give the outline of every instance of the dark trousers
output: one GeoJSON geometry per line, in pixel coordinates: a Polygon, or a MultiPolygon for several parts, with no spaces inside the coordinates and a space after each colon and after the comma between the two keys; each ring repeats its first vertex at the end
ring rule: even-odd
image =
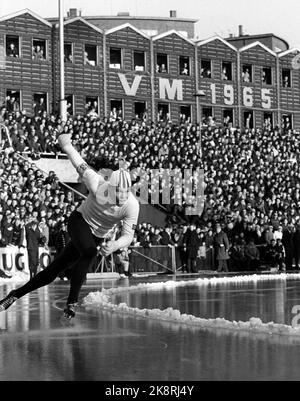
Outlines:
{"type": "Polygon", "coordinates": [[[180,246],[179,251],[180,262],[182,266],[182,272],[188,271],[187,270],[187,253],[182,246],[181,248],[180,246]]]}
{"type": "Polygon", "coordinates": [[[36,276],[39,263],[39,249],[37,248],[31,248],[33,249],[28,249],[28,260],[29,264],[30,274],[31,279],[35,277],[36,276]]]}
{"type": "Polygon", "coordinates": [[[187,262],[187,272],[190,273],[198,273],[197,268],[197,259],[195,258],[188,257],[187,262]]]}
{"type": "Polygon", "coordinates": [[[227,260],[218,260],[218,272],[228,272],[228,267],[227,260]]]}
{"type": "Polygon", "coordinates": [[[97,247],[103,240],[98,238],[93,235],[89,226],[85,221],[80,213],[76,211],[70,215],[68,226],[68,231],[71,239],[70,241],[54,261],[44,270],[36,275],[35,277],[22,287],[16,290],[15,293],[16,298],[20,298],[29,293],[37,289],[47,285],[54,281],[62,271],[72,266],[70,285],[70,290],[68,299],[68,303],[77,303],[81,288],[86,278],[87,273],[91,264],[94,262],[97,255],[97,247]]]}
{"type": "Polygon", "coordinates": [[[286,251],[286,256],[285,261],[286,265],[286,269],[290,271],[293,270],[293,252],[291,251],[287,248],[286,251]]]}

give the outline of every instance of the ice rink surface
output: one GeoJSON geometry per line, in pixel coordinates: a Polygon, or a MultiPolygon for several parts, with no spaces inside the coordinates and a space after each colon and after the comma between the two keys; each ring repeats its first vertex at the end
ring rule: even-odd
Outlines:
{"type": "MultiPolygon", "coordinates": [[[[234,380],[300,380],[300,339],[294,337],[229,331],[218,329],[203,329],[121,314],[123,313],[90,308],[80,308],[74,322],[70,325],[61,318],[68,290],[68,284],[56,283],[31,294],[18,301],[9,311],[0,314],[0,381],[10,381],[15,380],[30,381],[169,381],[234,380]]],[[[223,317],[230,320],[237,319],[246,320],[252,317],[259,317],[265,322],[273,321],[277,323],[290,324],[293,317],[292,308],[300,303],[300,284],[300,280],[238,284],[220,284],[205,288],[194,285],[179,288],[129,294],[115,297],[114,302],[125,302],[131,306],[142,308],[162,308],[173,307],[183,312],[206,318],[223,317]]],[[[135,285],[147,279],[114,281],[93,281],[84,286],[82,296],[106,288],[135,285]]],[[[13,287],[0,287],[1,298],[13,287]]],[[[153,278],[146,281],[162,280],[153,278]]]]}

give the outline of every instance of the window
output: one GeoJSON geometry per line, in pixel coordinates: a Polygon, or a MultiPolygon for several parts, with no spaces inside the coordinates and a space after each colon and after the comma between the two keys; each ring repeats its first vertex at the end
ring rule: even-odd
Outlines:
{"type": "Polygon", "coordinates": [[[41,61],[46,60],[47,56],[46,51],[46,40],[42,39],[33,39],[32,50],[32,59],[37,61],[41,61]]]}
{"type": "Polygon", "coordinates": [[[254,115],[253,111],[249,110],[246,111],[245,110],[243,115],[244,119],[244,127],[250,129],[254,128],[254,115]]]}
{"type": "Polygon", "coordinates": [[[289,69],[283,69],[282,72],[282,86],[285,88],[290,88],[292,86],[291,77],[291,70],[289,69]]]}
{"type": "Polygon", "coordinates": [[[20,49],[19,42],[20,44],[19,37],[17,36],[7,35],[6,38],[6,56],[8,57],[19,58],[20,56],[20,49]]]}
{"type": "Polygon", "coordinates": [[[180,122],[183,123],[187,122],[191,122],[191,106],[189,105],[184,105],[180,106],[180,122]]]}
{"type": "Polygon", "coordinates": [[[119,69],[121,69],[122,63],[122,54],[121,49],[117,48],[110,48],[110,68],[119,69]]]}
{"type": "Polygon", "coordinates": [[[282,117],[282,128],[285,130],[293,129],[293,115],[291,114],[283,114],[282,117]]]}
{"type": "Polygon", "coordinates": [[[263,67],[262,70],[262,84],[267,85],[272,85],[272,68],[268,67],[263,67]]]}
{"type": "Polygon", "coordinates": [[[264,112],[263,117],[263,125],[264,129],[268,130],[272,130],[273,128],[273,113],[268,112],[264,112]]]}
{"type": "Polygon", "coordinates": [[[134,51],[134,70],[137,71],[144,71],[145,69],[145,52],[141,51],[134,51]]]}
{"type": "Polygon", "coordinates": [[[84,65],[93,66],[94,68],[97,64],[97,46],[95,45],[87,45],[86,43],[84,53],[84,65]]]}
{"type": "Polygon", "coordinates": [[[167,54],[163,54],[159,53],[158,55],[157,53],[157,61],[156,72],[159,73],[168,73],[168,58],[167,54]]]}
{"type": "Polygon", "coordinates": [[[230,62],[222,62],[222,80],[228,81],[232,81],[232,63],[230,62]]]}
{"type": "Polygon", "coordinates": [[[21,107],[20,98],[21,100],[20,91],[12,90],[6,90],[5,106],[8,112],[15,112],[20,111],[21,107]]]}
{"type": "Polygon", "coordinates": [[[73,61],[73,53],[72,44],[68,43],[65,43],[64,46],[64,60],[65,62],[69,62],[72,63],[73,61]]]}
{"type": "Polygon", "coordinates": [[[110,117],[111,121],[122,120],[123,118],[123,101],[121,100],[111,100],[110,105],[111,103],[111,108],[110,117]]]}
{"type": "Polygon", "coordinates": [[[252,65],[246,64],[245,63],[242,67],[242,78],[243,82],[247,83],[251,83],[252,81],[252,65]]]}
{"type": "Polygon", "coordinates": [[[46,113],[48,108],[47,105],[47,94],[45,93],[35,93],[33,96],[33,104],[34,114],[35,116],[39,116],[43,114],[45,111],[46,113]]]}
{"type": "Polygon", "coordinates": [[[202,124],[208,126],[214,126],[215,124],[215,120],[213,116],[213,108],[211,107],[202,107],[202,124]]]}
{"type": "Polygon", "coordinates": [[[98,116],[99,114],[99,98],[94,96],[87,96],[86,98],[86,102],[85,106],[86,114],[89,115],[98,116]]]}
{"type": "Polygon", "coordinates": [[[190,76],[190,58],[185,56],[180,56],[179,59],[179,67],[180,75],[190,76]]]}
{"type": "Polygon", "coordinates": [[[234,118],[234,113],[233,109],[224,109],[223,112],[223,117],[224,127],[231,127],[233,126],[234,118]]]}
{"type": "Polygon", "coordinates": [[[140,120],[144,120],[147,119],[147,106],[146,102],[139,101],[134,103],[134,108],[135,118],[140,120]]]}
{"type": "Polygon", "coordinates": [[[169,104],[163,103],[158,103],[158,121],[163,121],[170,120],[169,104]]]}
{"type": "Polygon", "coordinates": [[[201,69],[200,74],[201,78],[210,79],[212,78],[212,65],[211,60],[201,60],[201,69]]]}
{"type": "Polygon", "coordinates": [[[74,114],[74,102],[73,100],[74,96],[72,95],[66,95],[65,99],[67,103],[67,114],[71,116],[75,115],[74,114]]]}

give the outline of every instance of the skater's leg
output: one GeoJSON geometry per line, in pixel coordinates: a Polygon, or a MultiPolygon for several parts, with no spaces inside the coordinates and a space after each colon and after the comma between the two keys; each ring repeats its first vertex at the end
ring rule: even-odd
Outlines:
{"type": "Polygon", "coordinates": [[[25,295],[37,289],[47,285],[54,281],[61,271],[72,265],[79,258],[79,254],[77,250],[71,241],[65,248],[62,252],[50,265],[50,266],[38,274],[30,281],[22,287],[14,291],[14,296],[19,299],[25,295]]]}
{"type": "Polygon", "coordinates": [[[94,237],[88,224],[84,220],[81,214],[75,212],[73,216],[73,220],[68,229],[71,239],[79,254],[79,258],[72,268],[71,275],[69,295],[67,303],[70,304],[77,304],[79,295],[82,286],[86,278],[86,275],[91,265],[95,260],[97,256],[97,246],[102,241],[94,237]]]}
{"type": "Polygon", "coordinates": [[[71,275],[71,282],[69,295],[67,304],[74,304],[78,302],[78,299],[81,288],[86,278],[87,273],[90,267],[95,260],[97,256],[97,245],[95,240],[90,230],[84,230],[86,235],[82,235],[73,237],[76,247],[80,254],[80,256],[76,263],[72,268],[71,275]]]}
{"type": "Polygon", "coordinates": [[[80,291],[83,284],[86,278],[86,276],[91,264],[93,263],[97,255],[97,250],[96,246],[94,247],[90,247],[82,251],[82,253],[79,259],[76,263],[72,269],[71,278],[71,283],[69,295],[67,303],[70,304],[76,304],[78,301],[80,291]]]}

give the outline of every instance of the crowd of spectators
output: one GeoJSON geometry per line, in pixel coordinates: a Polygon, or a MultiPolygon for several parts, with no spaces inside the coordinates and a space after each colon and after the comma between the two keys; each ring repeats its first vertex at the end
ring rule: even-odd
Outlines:
{"type": "MultiPolygon", "coordinates": [[[[200,215],[188,215],[187,210],[191,208],[194,192],[183,194],[181,202],[177,202],[176,184],[173,180],[170,204],[164,206],[168,213],[168,223],[172,228],[172,241],[180,243],[180,232],[185,225],[195,226],[199,241],[206,244],[206,236],[215,237],[217,224],[221,224],[221,228],[228,238],[230,245],[227,250],[233,266],[239,266],[252,253],[251,268],[257,268],[261,259],[269,259],[274,264],[292,269],[294,264],[299,269],[300,237],[300,167],[298,163],[300,135],[291,129],[273,129],[269,126],[259,129],[243,129],[229,127],[203,126],[201,133],[191,122],[175,125],[170,121],[161,121],[155,124],[134,119],[128,123],[119,117],[99,119],[94,116],[77,116],[68,118],[62,129],[72,135],[73,144],[85,159],[96,168],[101,167],[101,161],[105,160],[111,165],[116,165],[120,157],[125,158],[130,168],[146,174],[146,180],[152,170],[158,171],[159,190],[161,195],[165,183],[164,179],[176,171],[193,170],[192,181],[197,184],[200,171],[204,169],[205,183],[205,199],[203,211],[200,215]]],[[[9,214],[26,225],[32,217],[45,220],[51,232],[55,223],[64,223],[77,204],[72,197],[72,193],[68,194],[61,190],[56,179],[43,177],[30,163],[20,161],[17,155],[1,155],[0,175],[1,179],[1,201],[0,218],[6,221],[9,214]]],[[[9,129],[13,147],[17,153],[27,152],[37,158],[42,153],[60,153],[57,141],[57,127],[62,125],[60,118],[49,114],[44,111],[32,118],[21,111],[10,112],[2,106],[1,117],[9,129]]],[[[142,227],[137,233],[136,243],[146,246],[155,244],[162,245],[165,229],[150,227],[142,227]]],[[[153,192],[156,182],[150,181],[149,194],[153,192]]],[[[8,146],[3,139],[2,148],[8,146]]],[[[140,178],[136,188],[143,182],[140,178]]],[[[48,244],[53,245],[50,238],[48,244]]]]}
{"type": "Polygon", "coordinates": [[[70,215],[77,207],[80,201],[75,199],[72,191],[63,189],[59,183],[59,181],[54,172],[50,172],[49,176],[45,177],[42,172],[38,170],[35,164],[30,162],[26,159],[20,158],[18,154],[9,154],[3,151],[0,155],[0,247],[4,247],[15,246],[19,248],[26,247],[30,247],[28,243],[32,243],[33,236],[30,231],[34,226],[34,231],[39,231],[37,246],[42,246],[48,248],[55,247],[57,251],[61,250],[63,240],[61,231],[65,232],[65,227],[67,220],[70,215]]]}

